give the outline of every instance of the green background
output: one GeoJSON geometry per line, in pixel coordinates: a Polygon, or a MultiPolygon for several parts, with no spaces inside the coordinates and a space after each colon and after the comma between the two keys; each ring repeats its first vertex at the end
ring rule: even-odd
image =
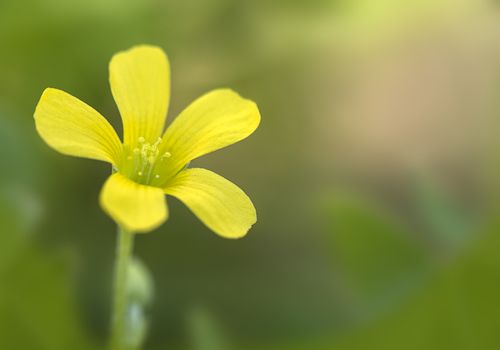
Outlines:
{"type": "Polygon", "coordinates": [[[171,219],[155,232],[137,237],[135,251],[154,277],[154,300],[149,309],[150,329],[145,349],[183,349],[206,350],[245,349],[500,349],[500,223],[498,219],[498,115],[500,39],[500,9],[494,1],[478,0],[399,1],[395,0],[231,1],[90,0],[84,1],[41,0],[5,1],[0,1],[0,349],[101,349],[107,340],[116,227],[98,206],[98,193],[111,168],[102,163],[63,156],[48,148],[36,134],[32,114],[44,87],[62,88],[97,109],[120,131],[121,123],[108,86],[108,61],[114,53],[142,43],[161,46],[169,56],[172,71],[171,106],[167,123],[200,94],[219,87],[230,87],[258,104],[263,119],[257,132],[242,142],[193,162],[217,172],[244,188],[257,208],[258,222],[243,240],[223,240],[209,231],[179,202],[170,198],[171,219]]]}

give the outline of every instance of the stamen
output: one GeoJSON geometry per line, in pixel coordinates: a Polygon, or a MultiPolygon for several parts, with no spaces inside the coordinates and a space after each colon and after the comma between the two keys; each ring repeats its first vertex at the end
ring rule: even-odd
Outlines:
{"type": "Polygon", "coordinates": [[[160,175],[155,171],[157,161],[161,162],[166,158],[171,158],[171,152],[165,152],[160,155],[160,148],[163,140],[159,138],[153,143],[148,142],[142,135],[136,140],[138,141],[137,145],[127,157],[127,161],[129,161],[132,178],[135,178],[139,183],[146,184],[150,184],[152,180],[159,179],[160,175]]]}

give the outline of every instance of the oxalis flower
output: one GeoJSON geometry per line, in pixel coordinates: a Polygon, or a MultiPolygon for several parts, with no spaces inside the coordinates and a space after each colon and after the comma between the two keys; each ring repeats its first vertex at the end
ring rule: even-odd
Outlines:
{"type": "Polygon", "coordinates": [[[165,194],[178,198],[208,227],[216,233],[227,238],[243,237],[256,221],[256,211],[250,199],[241,189],[223,177],[205,169],[186,167],[191,160],[237,142],[249,136],[259,126],[260,114],[255,103],[228,89],[213,90],[194,101],[163,131],[169,102],[170,88],[170,71],[168,58],[161,48],[150,46],[137,46],[113,56],[109,65],[109,79],[112,93],[123,122],[123,143],[105,118],[90,106],[61,90],[48,88],[43,92],[34,115],[37,131],[49,146],[63,154],[109,162],[113,167],[113,174],[107,179],[100,193],[100,205],[117,223],[130,232],[148,232],[158,227],[168,218],[168,210],[165,194]]]}

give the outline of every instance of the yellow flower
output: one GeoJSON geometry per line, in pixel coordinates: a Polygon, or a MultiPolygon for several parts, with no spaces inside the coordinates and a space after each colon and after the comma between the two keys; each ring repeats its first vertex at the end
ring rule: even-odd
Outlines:
{"type": "Polygon", "coordinates": [[[61,90],[48,88],[43,92],[34,115],[37,131],[49,146],[64,154],[109,162],[115,171],[105,182],[100,195],[101,207],[118,223],[131,232],[148,232],[158,227],[169,217],[165,194],[178,198],[208,227],[216,233],[227,238],[243,237],[256,221],[256,213],[252,202],[242,190],[223,177],[205,169],[186,167],[191,160],[237,142],[247,137],[257,128],[260,121],[259,111],[255,103],[228,89],[214,90],[198,98],[181,113],[163,133],[169,101],[170,89],[170,72],[168,58],[160,48],[151,46],[137,46],[113,56],[109,65],[109,77],[112,93],[121,115],[124,133],[122,143],[113,128],[101,114],[80,100],[61,90]]]}

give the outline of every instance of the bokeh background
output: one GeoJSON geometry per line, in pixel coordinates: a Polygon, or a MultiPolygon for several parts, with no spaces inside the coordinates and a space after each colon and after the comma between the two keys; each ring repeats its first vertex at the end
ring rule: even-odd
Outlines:
{"type": "Polygon", "coordinates": [[[244,240],[226,241],[209,232],[180,202],[170,199],[171,218],[154,233],[137,237],[135,251],[154,279],[154,301],[149,308],[150,330],[144,349],[226,350],[231,349],[296,350],[348,349],[500,349],[500,251],[499,192],[500,3],[492,0],[277,0],[232,1],[88,0],[2,0],[0,4],[0,349],[101,349],[106,345],[116,226],[99,208],[97,197],[110,168],[102,163],[61,156],[47,147],[36,134],[32,114],[44,87],[63,88],[97,109],[120,130],[121,123],[109,89],[107,66],[112,54],[143,42],[162,46],[169,55],[172,72],[172,95],[169,121],[200,94],[217,87],[230,87],[259,104],[263,120],[257,132],[245,141],[197,160],[195,164],[214,170],[241,186],[252,198],[258,211],[258,222],[244,240]]]}

